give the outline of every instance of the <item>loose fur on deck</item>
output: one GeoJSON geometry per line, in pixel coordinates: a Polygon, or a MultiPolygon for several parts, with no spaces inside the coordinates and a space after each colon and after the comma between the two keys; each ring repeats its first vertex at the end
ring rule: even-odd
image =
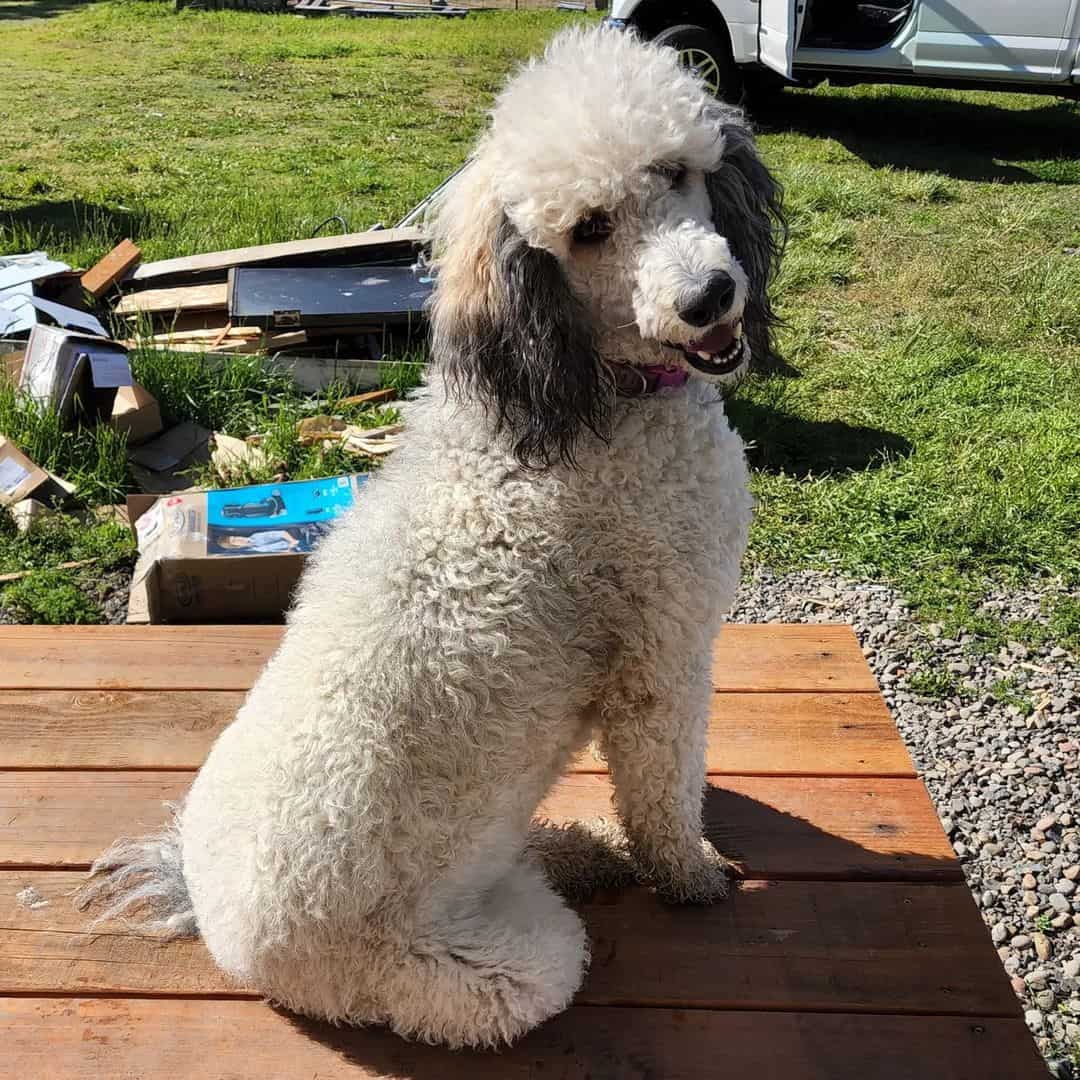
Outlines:
{"type": "Polygon", "coordinates": [[[569,1004],[588,966],[587,932],[563,898],[586,896],[594,886],[646,882],[671,902],[712,902],[726,893],[725,861],[701,838],[705,735],[711,690],[711,645],[735,592],[751,511],[742,444],[727,422],[719,389],[771,345],[767,288],[778,261],[779,195],[738,110],[714,102],[671,52],[610,31],[568,30],[509,81],[469,165],[442,199],[434,227],[438,280],[433,308],[433,370],[427,390],[405,406],[409,439],[310,559],[281,645],[231,724],[217,740],[169,830],[147,840],[121,841],[95,864],[87,900],[107,900],[106,915],[142,916],[167,935],[197,929],[222,970],[294,1011],[335,1022],[388,1025],[404,1036],[456,1046],[493,1046],[513,1040],[569,1004]],[[591,739],[610,764],[618,822],[530,825],[540,800],[591,739]],[[616,373],[659,364],[688,371],[688,382],[642,396],[618,397],[616,373]],[[722,371],[702,342],[743,340],[722,371]],[[703,318],[683,315],[716,296],[703,318]]]}

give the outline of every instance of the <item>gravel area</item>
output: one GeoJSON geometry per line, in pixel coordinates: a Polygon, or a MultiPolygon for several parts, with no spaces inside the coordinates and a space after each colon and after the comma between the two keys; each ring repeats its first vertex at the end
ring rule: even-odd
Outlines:
{"type": "MultiPolygon", "coordinates": [[[[887,586],[806,571],[780,576],[761,570],[745,578],[732,621],[850,622],[932,798],[1032,1030],[1053,1074],[1061,1078],[1080,1077],[1070,1061],[1080,1050],[1080,674],[1075,657],[1052,641],[1036,650],[1012,641],[995,654],[982,655],[970,635],[948,639],[940,626],[916,624],[903,600],[887,586]]],[[[1064,592],[1060,581],[1044,580],[1023,590],[988,592],[979,612],[1006,622],[1024,619],[1046,624],[1042,600],[1064,592]]]]}
{"type": "Polygon", "coordinates": [[[101,575],[96,582],[96,595],[101,606],[106,623],[116,625],[124,624],[127,617],[128,603],[133,569],[129,566],[117,568],[101,575]]]}

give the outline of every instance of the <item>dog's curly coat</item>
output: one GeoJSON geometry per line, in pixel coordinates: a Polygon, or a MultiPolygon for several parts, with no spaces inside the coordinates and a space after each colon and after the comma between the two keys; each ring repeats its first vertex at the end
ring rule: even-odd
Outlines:
{"type": "Polygon", "coordinates": [[[671,53],[614,32],[570,31],[512,79],[495,106],[492,126],[442,205],[434,230],[440,275],[432,314],[434,371],[428,391],[407,409],[410,439],[326,540],[305,574],[285,638],[230,727],[219,737],[170,830],[149,839],[120,841],[100,859],[83,901],[111,895],[110,917],[146,903],[159,932],[199,932],[222,969],[295,1011],[333,1021],[388,1024],[403,1035],[450,1044],[490,1045],[513,1039],[566,1006],[581,983],[588,956],[584,925],[552,887],[575,896],[627,866],[673,901],[711,901],[725,893],[724,862],[700,835],[711,645],[735,590],[751,511],[742,444],[730,428],[696,328],[679,317],[710,275],[724,272],[734,286],[715,321],[729,341],[741,325],[756,355],[767,353],[772,316],[765,291],[776,260],[780,194],[757,156],[740,112],[714,102],[671,53]],[[585,827],[530,832],[531,816],[568,761],[596,736],[610,766],[627,855],[585,827]],[[617,373],[657,363],[691,370],[687,385],[640,396],[616,396],[617,373]]]}

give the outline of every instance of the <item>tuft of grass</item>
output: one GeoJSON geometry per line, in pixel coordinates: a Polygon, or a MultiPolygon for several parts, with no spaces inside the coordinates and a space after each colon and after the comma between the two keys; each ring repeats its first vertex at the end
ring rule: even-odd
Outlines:
{"type": "Polygon", "coordinates": [[[412,353],[400,358],[395,359],[384,365],[380,370],[380,385],[385,388],[395,388],[399,397],[404,398],[410,391],[421,385],[426,365],[426,357],[420,353],[412,353]]]}
{"type": "Polygon", "coordinates": [[[103,614],[94,592],[94,585],[102,573],[135,562],[135,542],[128,529],[116,523],[87,522],[71,515],[53,515],[38,522],[26,533],[18,533],[8,512],[0,512],[0,573],[30,572],[14,582],[0,583],[0,610],[22,622],[53,624],[102,622],[103,614]],[[74,570],[60,570],[60,563],[93,559],[92,565],[74,570]]]}
{"type": "Polygon", "coordinates": [[[1049,616],[1048,627],[1051,638],[1064,647],[1080,653],[1080,597],[1061,597],[1054,602],[1049,616]]]}
{"type": "Polygon", "coordinates": [[[107,571],[132,560],[135,553],[135,544],[129,529],[119,523],[89,521],[71,514],[55,514],[42,519],[26,532],[17,532],[9,513],[0,510],[0,573],[5,574],[33,570],[56,569],[60,563],[93,559],[95,568],[107,571]]]}
{"type": "Polygon", "coordinates": [[[77,498],[90,505],[108,504],[122,501],[127,488],[126,436],[118,433],[106,424],[79,424],[69,430],[54,410],[40,406],[6,379],[0,377],[0,431],[36,464],[75,485],[77,498]]]}
{"type": "Polygon", "coordinates": [[[1030,699],[1017,691],[1015,680],[1006,677],[996,680],[989,690],[998,702],[1005,705],[1015,707],[1024,717],[1033,713],[1034,707],[1030,699]]]}
{"type": "Polygon", "coordinates": [[[14,616],[19,622],[41,624],[89,624],[101,622],[101,608],[75,582],[70,574],[55,570],[38,570],[9,585],[0,594],[0,609],[14,616]]]}
{"type": "Polygon", "coordinates": [[[272,410],[274,402],[296,396],[297,392],[292,376],[270,364],[259,354],[216,355],[137,348],[130,355],[133,377],[158,400],[166,428],[189,419],[211,430],[238,437],[252,433],[272,410]]]}
{"type": "Polygon", "coordinates": [[[908,688],[913,692],[923,697],[936,700],[942,700],[955,696],[958,689],[956,681],[950,672],[941,667],[932,666],[922,668],[910,674],[907,680],[908,688]]]}

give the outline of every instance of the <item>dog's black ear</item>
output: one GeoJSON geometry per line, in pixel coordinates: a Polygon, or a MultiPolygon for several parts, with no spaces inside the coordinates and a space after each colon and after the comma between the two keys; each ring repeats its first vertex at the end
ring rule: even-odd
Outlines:
{"type": "Polygon", "coordinates": [[[741,122],[733,122],[729,119],[720,129],[724,144],[724,156],[718,169],[706,175],[715,226],[725,239],[749,278],[749,293],[743,317],[744,329],[750,343],[753,367],[767,370],[781,363],[774,353],[773,331],[778,322],[769,295],[769,288],[776,276],[787,235],[787,223],[784,211],[782,187],[760,159],[750,132],[741,122]]]}
{"type": "Polygon", "coordinates": [[[477,400],[485,407],[497,431],[509,437],[516,459],[529,468],[547,467],[557,460],[573,465],[577,442],[585,431],[604,438],[610,394],[607,375],[597,355],[588,315],[568,283],[554,254],[530,246],[500,209],[490,227],[474,237],[467,228],[448,237],[448,248],[441,262],[432,313],[434,359],[441,369],[449,391],[462,400],[477,400]],[[463,249],[479,240],[483,250],[463,249]]]}

